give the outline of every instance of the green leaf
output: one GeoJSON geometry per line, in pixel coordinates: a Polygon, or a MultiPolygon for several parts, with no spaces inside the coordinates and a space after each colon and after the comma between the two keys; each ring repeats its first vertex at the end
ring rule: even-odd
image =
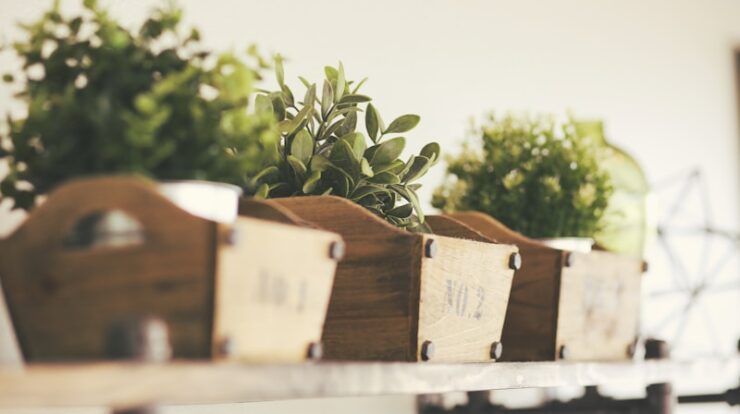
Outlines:
{"type": "Polygon", "coordinates": [[[373,147],[377,148],[369,155],[370,162],[373,167],[390,164],[399,157],[405,147],[405,138],[401,137],[397,137],[381,143],[373,147]]]}
{"type": "Polygon", "coordinates": [[[339,102],[340,105],[347,104],[351,104],[362,103],[371,101],[371,98],[367,96],[363,95],[355,94],[350,94],[342,97],[339,102]]]}
{"type": "Polygon", "coordinates": [[[334,194],[345,198],[349,195],[350,187],[350,182],[348,177],[344,175],[338,177],[335,184],[332,188],[334,194]]]}
{"type": "Polygon", "coordinates": [[[264,182],[268,181],[272,178],[279,176],[279,169],[275,166],[268,166],[261,171],[250,180],[255,184],[262,181],[264,182]]]}
{"type": "Polygon", "coordinates": [[[408,114],[399,117],[392,121],[388,128],[383,131],[384,134],[393,133],[401,133],[409,131],[415,127],[420,121],[420,117],[418,115],[408,114]]]}
{"type": "Polygon", "coordinates": [[[307,88],[308,88],[312,85],[311,84],[308,80],[301,76],[298,77],[302,84],[307,88]]]}
{"type": "Polygon", "coordinates": [[[428,170],[431,167],[432,163],[430,159],[426,157],[422,156],[414,156],[410,166],[405,174],[402,179],[403,182],[410,183],[424,175],[428,170]]]}
{"type": "Polygon", "coordinates": [[[305,165],[297,158],[292,155],[288,155],[287,158],[288,163],[298,178],[302,180],[305,176],[307,169],[305,165]]]}
{"type": "Polygon", "coordinates": [[[352,94],[356,94],[364,83],[369,79],[366,77],[365,77],[353,88],[351,92],[352,94]]]}
{"type": "Polygon", "coordinates": [[[255,101],[255,108],[256,112],[261,113],[275,113],[272,101],[268,96],[260,94],[256,96],[255,101]]]}
{"type": "Polygon", "coordinates": [[[269,196],[270,188],[267,184],[261,184],[256,191],[254,195],[255,198],[259,198],[263,199],[268,197],[269,196]]]}
{"type": "Polygon", "coordinates": [[[322,119],[326,119],[328,115],[332,105],[333,101],[333,90],[331,84],[328,80],[325,80],[323,85],[322,98],[321,105],[322,119]]]}
{"type": "Polygon", "coordinates": [[[321,179],[321,171],[313,171],[306,181],[303,183],[302,191],[304,194],[308,194],[312,193],[321,179]]]}
{"type": "Polygon", "coordinates": [[[327,80],[328,80],[334,85],[336,85],[336,81],[338,76],[338,70],[331,66],[325,66],[324,69],[325,75],[327,80]]]}
{"type": "Polygon", "coordinates": [[[359,175],[360,171],[360,161],[356,156],[350,144],[347,140],[341,139],[336,142],[332,148],[329,158],[332,163],[332,165],[348,176],[348,177],[353,179],[359,175]]]}
{"type": "Polygon", "coordinates": [[[375,174],[372,178],[368,179],[369,182],[380,184],[398,184],[401,182],[399,177],[397,175],[390,172],[385,171],[381,172],[375,174]]]}
{"type": "Polygon", "coordinates": [[[274,93],[271,97],[273,112],[275,114],[277,121],[283,121],[286,116],[286,106],[281,93],[274,93]]]}
{"type": "Polygon", "coordinates": [[[373,166],[375,172],[378,174],[382,172],[389,172],[395,175],[399,175],[400,172],[403,171],[406,165],[402,160],[396,158],[392,163],[384,165],[377,166],[373,166]]]}
{"type": "Polygon", "coordinates": [[[275,71],[276,77],[278,84],[281,88],[281,89],[285,86],[284,79],[284,73],[283,58],[281,55],[277,54],[274,59],[275,61],[275,71]]]}
{"type": "Polygon", "coordinates": [[[342,120],[336,122],[327,128],[326,131],[322,132],[322,134],[319,140],[323,140],[329,138],[330,136],[336,132],[341,128],[344,121],[342,120]]]}
{"type": "Polygon", "coordinates": [[[352,194],[351,198],[356,201],[361,199],[370,195],[376,195],[380,194],[389,193],[388,189],[382,186],[376,185],[366,185],[358,187],[352,194]]]}
{"type": "Polygon", "coordinates": [[[358,160],[363,159],[363,156],[366,149],[366,145],[365,138],[361,133],[354,132],[342,136],[339,140],[347,142],[350,146],[353,154],[357,161],[358,160]]]}
{"type": "Polygon", "coordinates": [[[420,152],[421,155],[426,157],[430,159],[434,165],[439,158],[439,155],[441,151],[440,145],[436,142],[432,142],[425,145],[420,152]]]}
{"type": "Polygon", "coordinates": [[[286,106],[293,106],[295,102],[293,93],[287,85],[281,85],[282,95],[284,103],[285,101],[286,106]]]}
{"type": "Polygon", "coordinates": [[[323,171],[331,167],[332,165],[331,161],[323,155],[318,154],[313,156],[312,160],[310,165],[311,171],[323,171]]]}
{"type": "Polygon", "coordinates": [[[291,154],[303,163],[304,165],[308,165],[313,155],[314,147],[314,143],[313,139],[308,131],[304,129],[300,130],[292,141],[290,150],[291,154]]]}
{"type": "Polygon", "coordinates": [[[424,213],[419,202],[418,197],[414,191],[407,188],[400,184],[398,185],[391,185],[390,187],[405,199],[411,204],[418,217],[420,222],[423,223],[424,221],[424,213]]]}
{"type": "Polygon", "coordinates": [[[346,115],[345,119],[342,121],[341,128],[336,131],[337,135],[342,136],[354,132],[356,128],[357,121],[357,117],[356,112],[351,112],[346,115]]]}
{"type": "Polygon", "coordinates": [[[293,119],[289,120],[285,120],[279,123],[281,131],[290,135],[296,132],[301,126],[303,122],[309,118],[313,110],[313,105],[305,105],[296,115],[293,119]]]}
{"type": "Polygon", "coordinates": [[[361,169],[361,173],[367,177],[373,177],[374,175],[372,168],[368,162],[366,158],[362,158],[360,162],[361,169]]]}
{"type": "Polygon", "coordinates": [[[303,105],[313,107],[315,99],[316,99],[316,86],[315,84],[311,84],[308,88],[304,97],[303,105]]]}
{"type": "Polygon", "coordinates": [[[376,109],[372,104],[368,104],[366,111],[365,118],[366,132],[367,130],[368,135],[373,142],[377,142],[378,135],[379,131],[379,116],[376,109]]]}
{"type": "Polygon", "coordinates": [[[402,219],[410,218],[413,213],[413,208],[411,204],[405,204],[387,211],[386,214],[397,218],[402,219]]]}
{"type": "Polygon", "coordinates": [[[338,103],[341,99],[344,93],[346,85],[346,81],[343,64],[340,62],[337,72],[336,85],[334,93],[335,93],[334,101],[338,103]]]}

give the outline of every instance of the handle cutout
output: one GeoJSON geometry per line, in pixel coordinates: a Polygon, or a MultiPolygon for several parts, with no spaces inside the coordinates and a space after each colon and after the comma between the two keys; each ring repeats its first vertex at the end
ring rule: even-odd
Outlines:
{"type": "Polygon", "coordinates": [[[141,245],[146,241],[143,224],[131,215],[121,210],[114,209],[93,212],[84,216],[74,224],[70,231],[65,234],[63,241],[63,247],[73,249],[88,249],[106,247],[120,248],[141,245]]]}

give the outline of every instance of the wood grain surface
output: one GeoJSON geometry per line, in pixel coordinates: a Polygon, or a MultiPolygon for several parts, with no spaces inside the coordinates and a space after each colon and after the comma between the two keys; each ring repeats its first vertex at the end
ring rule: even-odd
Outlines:
{"type": "Polygon", "coordinates": [[[214,356],[218,358],[231,358],[259,362],[301,361],[306,359],[309,345],[320,341],[330,296],[337,262],[330,257],[330,244],[342,242],[338,234],[247,217],[239,217],[233,227],[222,230],[231,233],[234,244],[219,243],[217,257],[216,296],[214,318],[214,356]]]}

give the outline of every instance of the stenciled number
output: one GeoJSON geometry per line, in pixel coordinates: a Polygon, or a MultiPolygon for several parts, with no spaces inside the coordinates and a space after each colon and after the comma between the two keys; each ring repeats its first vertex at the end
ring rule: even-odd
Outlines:
{"type": "Polygon", "coordinates": [[[282,307],[294,309],[299,312],[303,311],[306,306],[308,285],[306,280],[302,280],[297,283],[290,283],[286,277],[281,274],[262,268],[259,272],[257,293],[257,301],[261,303],[268,304],[278,307],[282,307]]]}
{"type": "Polygon", "coordinates": [[[480,320],[483,315],[483,306],[485,299],[485,291],[482,286],[469,287],[467,284],[454,280],[446,279],[445,310],[446,314],[453,314],[459,317],[480,320]],[[468,301],[471,289],[475,292],[477,303],[474,310],[471,312],[468,311],[468,301]]]}

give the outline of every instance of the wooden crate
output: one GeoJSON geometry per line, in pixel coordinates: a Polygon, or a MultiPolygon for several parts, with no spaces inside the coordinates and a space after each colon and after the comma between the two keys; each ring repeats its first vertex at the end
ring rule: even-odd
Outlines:
{"type": "Polygon", "coordinates": [[[493,244],[489,239],[456,220],[444,217],[429,217],[430,222],[437,234],[416,234],[396,228],[351,201],[332,196],[269,199],[268,204],[283,206],[298,216],[341,235],[346,242],[346,256],[338,266],[323,335],[324,350],[326,359],[402,361],[490,361],[500,349],[502,326],[514,271],[509,266],[511,258],[518,251],[514,245],[493,244]]]}
{"type": "Polygon", "coordinates": [[[330,256],[331,247],[341,245],[341,238],[333,233],[307,228],[291,222],[289,214],[279,223],[252,217],[239,217],[233,225],[219,224],[187,213],[159,194],[154,183],[128,176],[75,180],[50,194],[47,201],[33,211],[21,227],[7,239],[0,241],[0,274],[11,316],[26,360],[84,360],[106,358],[106,332],[115,324],[138,317],[155,316],[167,322],[174,358],[230,358],[261,361],[297,361],[305,359],[310,345],[319,342],[337,261],[330,256]],[[71,230],[82,220],[102,211],[120,211],[135,219],[143,231],[143,240],[137,244],[121,246],[74,247],[65,243],[71,230]]]}
{"type": "Polygon", "coordinates": [[[644,263],[638,259],[602,251],[594,251],[588,254],[568,252],[552,248],[512,231],[488,215],[476,212],[463,212],[450,215],[487,236],[500,242],[517,244],[522,257],[522,266],[514,280],[502,338],[508,347],[503,359],[508,361],[551,360],[565,359],[580,360],[617,360],[631,358],[638,330],[641,275],[644,263]]]}

